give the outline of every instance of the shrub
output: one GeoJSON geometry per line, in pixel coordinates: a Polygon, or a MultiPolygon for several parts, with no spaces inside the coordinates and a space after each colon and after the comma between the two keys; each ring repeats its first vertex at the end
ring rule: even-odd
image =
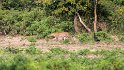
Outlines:
{"type": "Polygon", "coordinates": [[[92,39],[91,35],[87,33],[82,33],[81,35],[80,33],[77,37],[81,43],[91,41],[92,39]]]}
{"type": "Polygon", "coordinates": [[[1,32],[5,34],[9,34],[13,35],[17,34],[28,35],[37,35],[41,37],[42,38],[46,37],[49,34],[54,32],[63,31],[73,32],[74,28],[73,30],[73,25],[72,21],[62,21],[62,19],[56,17],[50,16],[46,16],[44,10],[42,10],[38,8],[33,9],[32,7],[32,10],[28,12],[29,11],[25,11],[11,10],[0,10],[0,26],[1,24],[0,29],[1,27],[0,32],[1,32]]]}
{"type": "Polygon", "coordinates": [[[25,11],[11,10],[0,10],[0,16],[1,14],[0,19],[0,26],[1,24],[0,29],[1,27],[0,31],[4,33],[5,34],[25,34],[26,32],[27,27],[31,27],[29,26],[31,25],[33,21],[38,21],[42,20],[43,16],[44,16],[44,12],[41,10],[37,8],[35,9],[33,9],[29,12],[25,11]]]}
{"type": "Polygon", "coordinates": [[[73,22],[71,21],[67,21],[57,20],[60,22],[56,23],[55,28],[60,29],[62,31],[69,32],[73,32],[74,30],[73,26],[73,22]]]}
{"type": "Polygon", "coordinates": [[[33,37],[29,37],[26,39],[30,42],[36,42],[37,40],[37,39],[33,37]]]}
{"type": "Polygon", "coordinates": [[[55,21],[53,21],[54,19],[55,18],[50,16],[48,17],[44,17],[43,20],[39,21],[36,21],[32,22],[31,26],[26,28],[26,31],[27,35],[36,35],[40,38],[44,38],[45,37],[51,33],[59,31],[61,31],[60,28],[56,28],[54,27],[55,25],[55,21]]]}
{"type": "Polygon", "coordinates": [[[112,39],[109,34],[105,33],[107,32],[99,31],[101,32],[97,32],[95,33],[95,37],[97,40],[104,41],[112,41],[112,39]]]}
{"type": "Polygon", "coordinates": [[[28,46],[30,47],[26,49],[26,52],[32,54],[36,54],[41,53],[41,50],[37,48],[34,46],[28,46]]]}
{"type": "Polygon", "coordinates": [[[124,42],[124,36],[121,36],[120,39],[120,41],[124,42]]]}
{"type": "Polygon", "coordinates": [[[24,54],[18,54],[16,55],[15,56],[12,61],[13,61],[11,67],[11,69],[9,70],[36,70],[38,68],[36,62],[32,60],[34,59],[30,58],[31,57],[24,54]]]}

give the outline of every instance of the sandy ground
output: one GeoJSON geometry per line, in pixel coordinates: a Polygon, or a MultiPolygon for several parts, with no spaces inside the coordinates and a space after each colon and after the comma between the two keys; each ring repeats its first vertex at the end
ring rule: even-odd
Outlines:
{"type": "MultiPolygon", "coordinates": [[[[63,44],[59,42],[51,41],[47,41],[44,39],[38,39],[36,43],[35,44],[36,47],[41,48],[41,50],[46,51],[50,50],[49,49],[58,47],[69,50],[70,51],[75,51],[83,49],[89,49],[93,50],[106,49],[119,48],[124,49],[124,42],[111,42],[113,43],[105,42],[100,42],[88,43],[82,44],[78,43],[74,44],[63,44]]],[[[32,43],[27,40],[27,37],[21,36],[0,36],[0,47],[27,47],[31,45],[32,43]]]]}

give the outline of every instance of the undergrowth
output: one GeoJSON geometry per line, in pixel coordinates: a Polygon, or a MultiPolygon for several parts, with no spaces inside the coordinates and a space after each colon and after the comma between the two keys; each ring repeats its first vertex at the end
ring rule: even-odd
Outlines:
{"type": "Polygon", "coordinates": [[[117,48],[110,50],[103,50],[91,51],[87,49],[81,50],[76,52],[72,52],[59,48],[54,48],[52,49],[48,52],[43,52],[39,49],[34,46],[31,46],[27,48],[10,48],[12,47],[6,48],[0,48],[0,70],[124,70],[124,60],[123,58],[124,54],[124,50],[118,49],[117,48]],[[87,58],[88,55],[92,55],[91,54],[95,55],[98,57],[96,58],[87,58]],[[102,56],[103,57],[99,57],[98,55],[102,56]]]}

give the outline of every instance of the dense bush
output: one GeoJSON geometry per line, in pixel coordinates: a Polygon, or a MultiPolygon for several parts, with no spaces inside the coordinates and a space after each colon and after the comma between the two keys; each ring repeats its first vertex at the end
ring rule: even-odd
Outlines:
{"type": "Polygon", "coordinates": [[[36,4],[33,2],[36,0],[1,0],[1,2],[2,6],[0,8],[5,9],[9,9],[22,10],[29,9],[30,10],[32,5],[33,8],[36,4]]]}
{"type": "Polygon", "coordinates": [[[12,34],[12,35],[16,34],[31,35],[38,35],[40,37],[44,37],[53,32],[62,31],[68,31],[72,32],[73,30],[73,23],[70,21],[62,21],[61,19],[51,16],[45,16],[45,12],[42,10],[38,8],[34,8],[36,9],[32,9],[30,12],[26,11],[10,10],[0,10],[0,29],[1,27],[0,32],[2,32],[4,34],[12,34]]]}
{"type": "MultiPolygon", "coordinates": [[[[54,3],[53,4],[52,0],[46,1],[48,0],[0,0],[0,32],[2,32],[4,34],[9,34],[16,35],[14,34],[32,35],[37,35],[40,37],[44,37],[48,34],[55,31],[65,31],[74,32],[73,26],[74,14],[76,17],[75,13],[78,12],[82,17],[87,26],[90,27],[91,30],[93,30],[93,24],[92,24],[94,17],[94,12],[93,14],[94,6],[93,1],[89,1],[88,4],[85,0],[80,3],[80,1],[54,1],[54,3]],[[44,30],[39,30],[42,29],[44,30]]],[[[100,0],[102,1],[98,1],[97,12],[98,19],[98,23],[97,27],[101,28],[100,29],[100,30],[104,30],[104,29],[112,33],[122,33],[124,29],[124,16],[122,16],[124,13],[124,1],[122,0],[100,0]],[[105,23],[105,27],[101,25],[104,25],[101,23],[105,23]],[[99,25],[100,23],[100,27],[99,25]]],[[[82,26],[79,23],[79,26],[78,24],[80,31],[82,26]]]]}
{"type": "Polygon", "coordinates": [[[24,34],[26,30],[26,28],[30,26],[32,23],[32,22],[36,20],[38,21],[42,20],[40,19],[43,18],[43,11],[38,9],[35,9],[31,11],[30,12],[26,11],[10,10],[0,10],[0,23],[1,21],[0,26],[1,27],[0,31],[4,33],[5,34],[24,34]]]}
{"type": "Polygon", "coordinates": [[[87,33],[84,33],[77,35],[77,39],[78,37],[79,41],[83,43],[83,42],[87,42],[92,40],[92,35],[91,35],[87,33]]]}
{"type": "Polygon", "coordinates": [[[124,42],[124,36],[121,36],[120,39],[120,41],[124,42]]]}
{"type": "Polygon", "coordinates": [[[97,40],[102,41],[112,41],[112,39],[110,35],[105,32],[101,31],[96,33],[94,34],[96,35],[94,35],[97,40]]]}
{"type": "Polygon", "coordinates": [[[39,21],[35,21],[28,27],[27,27],[26,31],[27,35],[41,35],[39,36],[44,37],[53,32],[58,31],[62,31],[60,29],[62,28],[57,29],[59,28],[54,28],[55,24],[56,26],[54,19],[55,21],[54,17],[45,17],[47,18],[43,18],[41,21],[37,22],[39,21]]]}

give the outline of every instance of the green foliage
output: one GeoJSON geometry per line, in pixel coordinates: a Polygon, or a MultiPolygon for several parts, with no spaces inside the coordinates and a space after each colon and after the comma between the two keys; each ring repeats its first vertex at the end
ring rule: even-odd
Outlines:
{"type": "Polygon", "coordinates": [[[32,54],[36,54],[41,53],[41,50],[37,48],[34,46],[29,46],[26,50],[26,52],[32,54]]]}
{"type": "Polygon", "coordinates": [[[112,0],[115,4],[124,5],[124,1],[122,0],[112,0]]]}
{"type": "Polygon", "coordinates": [[[71,21],[66,21],[58,20],[61,22],[57,23],[56,22],[55,28],[61,29],[61,31],[69,32],[73,32],[74,30],[73,26],[73,22],[71,21]]]}
{"type": "Polygon", "coordinates": [[[55,54],[65,54],[69,52],[65,50],[60,48],[53,48],[49,50],[51,51],[51,52],[55,54]]]}
{"type": "Polygon", "coordinates": [[[27,40],[30,42],[36,42],[37,41],[36,38],[32,37],[28,37],[27,40]]]}
{"type": "Polygon", "coordinates": [[[15,61],[13,63],[13,67],[12,65],[13,69],[17,70],[26,69],[27,69],[26,66],[30,59],[27,59],[29,58],[23,55],[20,54],[18,55],[13,58],[15,61]],[[15,67],[14,68],[14,66],[15,66],[15,67]]]}
{"type": "Polygon", "coordinates": [[[63,14],[74,15],[75,12],[84,11],[86,11],[87,7],[88,7],[87,4],[88,1],[81,1],[83,0],[74,1],[68,0],[64,1],[60,1],[54,0],[54,3],[52,0],[50,4],[49,1],[43,0],[43,4],[47,5],[46,7],[45,7],[47,11],[50,11],[50,13],[57,14],[61,14],[62,15],[63,14]],[[44,4],[44,2],[45,2],[45,3],[44,4]],[[48,3],[49,4],[47,4],[47,3],[48,3]]]}
{"type": "Polygon", "coordinates": [[[34,21],[29,28],[28,26],[26,30],[26,31],[28,35],[36,35],[36,33],[39,38],[43,38],[50,34],[51,33],[61,31],[72,31],[73,29],[73,27],[72,22],[66,21],[59,22],[62,21],[58,19],[51,16],[47,17],[46,17],[42,19],[42,20],[38,22],[39,21],[34,21]]]}
{"type": "Polygon", "coordinates": [[[112,41],[112,39],[110,35],[105,32],[101,31],[96,33],[95,34],[96,38],[101,41],[112,41]]]}
{"type": "Polygon", "coordinates": [[[54,22],[56,22],[54,18],[54,17],[49,16],[51,17],[46,17],[42,19],[42,20],[38,22],[39,21],[34,21],[29,28],[28,26],[26,30],[28,35],[36,35],[37,34],[39,36],[44,38],[44,37],[53,32],[58,31],[61,29],[55,28],[54,27],[56,23],[54,22]]]}
{"type": "MultiPolygon", "coordinates": [[[[61,31],[74,32],[73,25],[73,20],[72,20],[75,13],[75,12],[79,12],[80,15],[84,17],[84,21],[92,30],[93,28],[93,23],[92,25],[93,19],[93,10],[94,4],[93,0],[41,0],[36,0],[40,2],[36,3],[35,0],[0,0],[0,31],[4,34],[9,34],[13,35],[17,34],[28,35],[36,35],[40,38],[43,38],[50,34],[50,33],[57,32],[61,31]]],[[[124,61],[123,57],[124,55],[124,51],[119,49],[110,50],[94,51],[93,53],[89,50],[87,49],[79,51],[78,54],[74,53],[69,53],[68,51],[58,48],[51,49],[50,52],[44,53],[43,53],[37,48],[33,46],[29,47],[25,49],[15,48],[8,48],[0,50],[0,70],[124,70],[124,61]],[[104,57],[99,57],[94,59],[90,58],[87,58],[88,55],[91,55],[89,54],[100,55],[104,57]],[[83,57],[79,57],[83,55],[85,58],[83,57]]],[[[122,0],[99,0],[98,3],[97,12],[98,18],[98,22],[103,22],[107,23],[107,29],[109,32],[118,33],[122,33],[124,29],[124,15],[123,17],[124,11],[124,1],[122,0]]],[[[112,41],[111,37],[106,33],[104,32],[98,32],[97,31],[96,36],[100,41],[112,41]]],[[[87,42],[92,40],[92,39],[91,35],[87,33],[83,33],[78,36],[78,39],[82,42],[87,42]]],[[[36,42],[36,38],[29,38],[30,43],[31,42],[36,42]]],[[[120,41],[124,41],[123,35],[120,39],[120,41]]],[[[64,43],[68,43],[68,39],[62,42],[64,43]]]]}
{"type": "Polygon", "coordinates": [[[11,53],[16,54],[24,50],[20,48],[9,47],[5,49],[5,52],[7,52],[11,53]]]}
{"type": "MultiPolygon", "coordinates": [[[[105,18],[104,19],[105,22],[107,22],[107,26],[108,24],[107,29],[108,31],[115,34],[116,33],[122,33],[124,29],[124,25],[123,24],[124,20],[123,16],[120,16],[124,14],[124,8],[123,4],[120,4],[124,1],[122,0],[101,0],[98,2],[102,5],[102,9],[104,9],[104,11],[107,11],[102,14],[101,15],[100,20],[102,18],[103,14],[106,15],[110,15],[105,18]],[[106,14],[107,13],[109,14],[106,14]]],[[[102,10],[99,10],[100,13],[102,10]]]]}
{"type": "Polygon", "coordinates": [[[111,21],[112,21],[110,25],[109,23],[111,31],[111,32],[116,33],[122,33],[124,29],[124,24],[123,26],[124,22],[123,24],[124,20],[124,16],[120,16],[124,14],[124,6],[122,6],[116,9],[115,10],[112,15],[112,17],[111,21]]]}
{"type": "Polygon", "coordinates": [[[66,40],[59,41],[64,44],[69,44],[70,43],[69,39],[64,39],[66,40]]]}
{"type": "Polygon", "coordinates": [[[82,33],[81,35],[80,33],[77,37],[81,43],[91,41],[92,39],[91,35],[87,33],[82,33]]]}
{"type": "Polygon", "coordinates": [[[48,66],[47,65],[48,69],[53,70],[72,70],[70,69],[70,65],[67,61],[60,59],[62,60],[56,59],[55,60],[51,60],[51,62],[48,66]]]}
{"type": "Polygon", "coordinates": [[[38,9],[35,9],[29,12],[25,11],[10,10],[0,10],[0,20],[1,18],[0,23],[0,27],[1,27],[0,31],[4,33],[5,34],[12,34],[10,33],[15,34],[25,34],[26,32],[26,28],[30,26],[34,20],[40,21],[41,19],[44,15],[43,16],[43,11],[38,9]]]}
{"type": "Polygon", "coordinates": [[[36,35],[40,37],[38,38],[43,38],[50,34],[51,33],[61,31],[66,31],[70,32],[68,31],[72,32],[73,30],[73,25],[72,21],[63,21],[60,19],[53,16],[49,16],[47,17],[43,14],[45,14],[43,10],[41,10],[38,8],[34,9],[33,8],[30,12],[26,11],[19,11],[15,10],[17,11],[12,10],[8,11],[10,10],[0,10],[0,28],[1,26],[0,32],[4,33],[5,34],[9,34],[13,35],[17,34],[28,35],[36,35]]]}
{"type": "MultiPolygon", "coordinates": [[[[28,35],[37,35],[42,38],[53,32],[61,31],[65,31],[74,32],[73,23],[73,18],[76,12],[78,12],[82,17],[83,15],[83,19],[87,26],[91,28],[89,29],[93,29],[93,27],[92,23],[94,18],[93,15],[94,5],[94,1],[90,0],[68,0],[64,1],[52,0],[1,0],[0,3],[0,29],[1,27],[0,32],[2,32],[4,34],[9,34],[13,35],[17,34],[28,35]]],[[[122,0],[99,0],[98,3],[97,7],[98,23],[103,24],[100,22],[102,22],[106,23],[107,27],[107,30],[112,33],[122,33],[124,29],[124,25],[123,24],[124,20],[124,16],[122,16],[124,13],[124,1],[122,0]]]]}
{"type": "MultiPolygon", "coordinates": [[[[40,70],[78,70],[97,70],[123,70],[124,65],[123,61],[124,63],[123,55],[124,57],[124,50],[115,48],[116,49],[108,50],[99,50],[92,52],[90,50],[86,49],[76,52],[73,53],[59,48],[55,48],[50,50],[50,52],[43,53],[41,52],[36,53],[38,49],[39,48],[34,47],[31,47],[27,48],[21,48],[23,49],[19,52],[15,53],[7,53],[10,52],[5,50],[8,48],[3,48],[1,49],[5,52],[1,54],[0,55],[0,70],[37,70],[35,69],[40,70]],[[102,57],[96,56],[98,57],[93,59],[91,58],[87,58],[88,54],[89,56],[91,54],[104,56],[102,57]],[[52,58],[48,57],[51,56],[52,58]]],[[[16,48],[11,48],[11,50],[14,50],[16,48]]]]}
{"type": "Polygon", "coordinates": [[[0,8],[5,9],[13,9],[11,8],[18,10],[30,9],[32,5],[33,7],[35,5],[34,2],[36,0],[2,0],[1,4],[2,2],[2,7],[0,8]]]}
{"type": "Polygon", "coordinates": [[[86,49],[82,50],[81,50],[77,53],[80,55],[86,55],[90,53],[90,50],[86,49]]]}
{"type": "Polygon", "coordinates": [[[120,41],[124,42],[124,36],[121,36],[120,39],[120,41]]]}

